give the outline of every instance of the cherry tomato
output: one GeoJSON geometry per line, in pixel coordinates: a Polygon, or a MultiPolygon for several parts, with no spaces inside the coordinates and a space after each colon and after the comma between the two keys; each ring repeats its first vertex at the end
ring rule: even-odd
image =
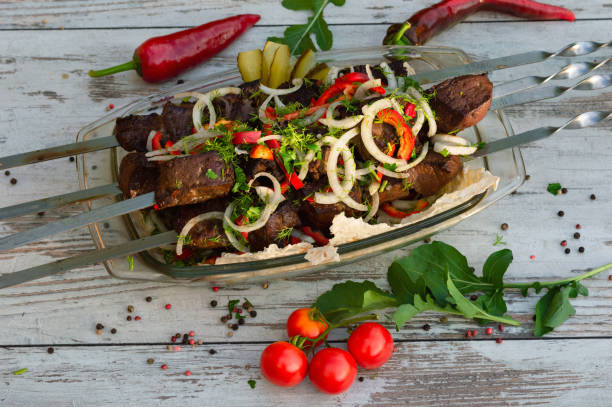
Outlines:
{"type": "Polygon", "coordinates": [[[309,374],[309,379],[316,388],[322,392],[330,394],[337,394],[346,390],[351,386],[357,375],[357,366],[355,361],[351,354],[344,350],[337,348],[325,348],[315,354],[310,363],[309,374]]]}
{"type": "MultiPolygon", "coordinates": [[[[319,337],[329,326],[324,322],[319,321],[313,318],[312,314],[313,310],[310,308],[302,308],[294,311],[289,317],[287,321],[287,329],[288,337],[291,338],[297,335],[312,339],[319,337]]],[[[320,340],[314,347],[318,346],[324,341],[320,340]]],[[[303,348],[308,349],[310,345],[307,345],[303,348]]]]}
{"type": "Polygon", "coordinates": [[[268,346],[263,352],[260,359],[260,366],[263,376],[269,381],[281,387],[293,387],[302,381],[306,375],[308,366],[307,358],[304,352],[292,344],[287,342],[279,341],[268,346]]]}
{"type": "Polygon", "coordinates": [[[348,349],[359,365],[366,369],[374,369],[383,365],[391,357],[394,347],[392,338],[388,330],[380,324],[372,322],[368,322],[361,325],[352,332],[348,340],[348,349]]]}

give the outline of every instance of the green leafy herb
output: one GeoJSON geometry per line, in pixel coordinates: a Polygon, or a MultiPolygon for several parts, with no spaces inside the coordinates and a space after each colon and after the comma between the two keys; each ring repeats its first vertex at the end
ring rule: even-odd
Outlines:
{"type": "Polygon", "coordinates": [[[547,187],[547,191],[553,195],[557,195],[562,188],[561,184],[559,183],[549,183],[547,187]]]}
{"type": "Polygon", "coordinates": [[[289,239],[293,230],[293,227],[285,227],[279,231],[275,239],[277,241],[281,241],[281,242],[289,239]]]}
{"type": "Polygon", "coordinates": [[[439,153],[444,157],[448,157],[450,155],[449,151],[445,148],[439,153]]]}
{"type": "Polygon", "coordinates": [[[506,245],[506,242],[503,241],[503,236],[498,234],[496,234],[496,240],[493,244],[493,246],[502,245],[506,245]]]}
{"type": "Polygon", "coordinates": [[[322,294],[314,304],[328,322],[334,326],[341,326],[365,313],[394,307],[393,318],[398,329],[420,312],[431,311],[460,315],[481,322],[495,322],[517,326],[519,322],[506,315],[507,306],[504,300],[504,290],[519,289],[525,296],[531,287],[538,293],[545,288],[549,291],[537,302],[534,335],[541,336],[552,331],[576,313],[569,300],[579,295],[588,296],[588,290],[579,282],[612,267],[612,263],[580,275],[560,281],[524,283],[504,283],[504,276],[513,259],[512,252],[507,248],[491,254],[483,265],[482,277],[477,276],[465,257],[453,247],[441,242],[435,242],[415,248],[410,255],[394,261],[388,269],[387,279],[392,292],[384,291],[369,281],[359,282],[349,281],[334,285],[332,289],[322,294]],[[469,301],[466,296],[477,292],[481,294],[476,301],[469,301]]]}
{"type": "Polygon", "coordinates": [[[27,368],[23,368],[13,372],[13,375],[20,375],[27,372],[28,370],[27,368]]]}
{"type": "Polygon", "coordinates": [[[218,178],[218,175],[211,169],[207,169],[206,173],[205,174],[208,178],[213,179],[213,180],[218,178]]]}
{"type": "Polygon", "coordinates": [[[397,167],[397,164],[395,163],[384,163],[383,166],[386,169],[390,171],[395,171],[397,167]]]}
{"type": "Polygon", "coordinates": [[[255,389],[256,385],[256,381],[252,379],[247,381],[249,382],[248,383],[251,389],[255,389]]]}
{"type": "Polygon", "coordinates": [[[249,188],[248,184],[246,180],[246,175],[242,169],[238,166],[234,166],[235,178],[235,182],[232,188],[232,192],[236,193],[240,191],[247,191],[249,188]]]}
{"type": "Polygon", "coordinates": [[[134,270],[134,258],[131,256],[127,256],[127,260],[129,265],[129,270],[132,271],[134,270]]]}
{"type": "Polygon", "coordinates": [[[289,45],[292,55],[300,54],[307,49],[317,51],[310,35],[314,34],[318,47],[322,50],[327,50],[331,49],[333,42],[333,36],[326,22],[323,17],[323,11],[329,3],[339,6],[343,6],[346,0],[282,0],[283,7],[292,10],[309,10],[313,12],[313,16],[309,17],[307,23],[302,25],[294,25],[287,28],[284,32],[284,37],[271,37],[267,40],[289,45]]]}
{"type": "Polygon", "coordinates": [[[233,299],[235,300],[230,300],[228,303],[228,310],[229,314],[231,314],[235,311],[233,311],[237,304],[238,305],[240,301],[239,299],[233,299]]]}
{"type": "Polygon", "coordinates": [[[180,235],[178,236],[177,237],[177,241],[183,244],[184,245],[189,245],[192,243],[192,239],[190,235],[184,235],[186,236],[180,235]]]}

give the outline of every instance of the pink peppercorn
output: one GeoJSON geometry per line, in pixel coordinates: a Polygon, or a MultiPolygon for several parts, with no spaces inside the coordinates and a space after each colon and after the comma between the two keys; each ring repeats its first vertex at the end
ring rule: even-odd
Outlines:
{"type": "Polygon", "coordinates": [[[181,347],[180,346],[176,346],[172,349],[175,351],[180,351],[181,349],[181,347]]]}
{"type": "Polygon", "coordinates": [[[220,288],[221,287],[215,286],[214,286],[212,290],[214,291],[212,292],[218,292],[220,288]]]}
{"type": "Polygon", "coordinates": [[[135,316],[135,318],[133,318],[137,321],[141,320],[141,317],[139,316],[135,316]]]}
{"type": "Polygon", "coordinates": [[[486,328],[485,332],[487,335],[491,335],[493,333],[493,329],[491,327],[487,327],[489,328],[486,328]]]}
{"type": "Polygon", "coordinates": [[[575,228],[576,226],[576,229],[581,229],[581,225],[580,224],[576,224],[575,228]]]}
{"type": "Polygon", "coordinates": [[[472,332],[469,330],[467,330],[465,336],[469,338],[470,337],[472,336],[472,332]]]}
{"type": "Polygon", "coordinates": [[[503,332],[505,329],[504,325],[502,324],[501,323],[498,327],[499,330],[503,332]]]}
{"type": "Polygon", "coordinates": [[[537,257],[535,255],[531,255],[530,258],[532,260],[533,260],[537,257]]]}
{"type": "Polygon", "coordinates": [[[503,338],[497,338],[496,341],[496,343],[501,344],[503,340],[501,339],[503,338]]]}
{"type": "Polygon", "coordinates": [[[176,337],[172,336],[171,338],[171,342],[175,343],[177,339],[176,337]]]}
{"type": "Polygon", "coordinates": [[[184,373],[186,376],[190,376],[191,375],[191,371],[190,370],[186,370],[188,371],[184,371],[186,372],[184,373]]]}
{"type": "Polygon", "coordinates": [[[477,332],[476,330],[472,330],[471,333],[473,337],[477,336],[477,332]]]}
{"type": "Polygon", "coordinates": [[[169,367],[165,364],[162,364],[161,367],[162,370],[165,370],[169,367]]]}
{"type": "Polygon", "coordinates": [[[564,240],[561,242],[561,246],[565,247],[566,245],[567,247],[567,242],[568,241],[564,240]]]}
{"type": "Polygon", "coordinates": [[[109,104],[108,108],[109,106],[109,109],[114,109],[115,105],[114,107],[114,104],[110,103],[112,104],[109,104]]]}
{"type": "Polygon", "coordinates": [[[170,304],[166,304],[165,307],[166,310],[168,310],[172,308],[172,305],[170,304]]]}
{"type": "Polygon", "coordinates": [[[193,345],[194,343],[195,345],[195,340],[194,339],[190,339],[189,342],[189,344],[193,345]]]}
{"type": "Polygon", "coordinates": [[[195,334],[196,333],[192,330],[189,332],[189,336],[194,336],[195,334]]]}

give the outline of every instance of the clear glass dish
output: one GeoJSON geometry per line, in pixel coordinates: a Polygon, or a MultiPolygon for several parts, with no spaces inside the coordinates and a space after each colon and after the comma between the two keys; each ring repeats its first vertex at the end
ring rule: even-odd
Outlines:
{"type": "MultiPolygon", "coordinates": [[[[344,264],[409,245],[450,227],[482,210],[518,188],[524,180],[525,172],[523,161],[518,147],[496,153],[484,158],[469,162],[468,166],[474,168],[485,168],[500,179],[497,190],[485,192],[447,211],[416,223],[364,239],[338,246],[341,261],[314,266],[305,260],[303,254],[234,264],[179,267],[165,264],[159,261],[147,251],[135,256],[133,269],[126,258],[107,260],[104,264],[109,274],[116,278],[125,279],[188,284],[231,284],[243,282],[266,281],[277,278],[287,278],[344,264]]],[[[388,58],[401,56],[406,57],[417,72],[438,69],[443,67],[464,64],[471,61],[462,50],[439,47],[385,46],[379,47],[343,50],[318,53],[318,60],[338,66],[367,63],[376,64],[388,58]]],[[[158,110],[173,94],[188,91],[206,92],[215,88],[242,83],[237,68],[179,85],[166,91],[143,98],[120,108],[81,129],[77,136],[77,142],[112,135],[115,119],[122,116],[158,110]]],[[[107,150],[81,155],[77,161],[77,169],[81,190],[118,181],[118,163],[124,153],[120,147],[107,150]]],[[[128,215],[97,223],[91,224],[89,228],[94,242],[98,248],[118,245],[138,237],[133,218],[128,215]]],[[[463,132],[468,138],[486,143],[514,135],[511,126],[501,111],[490,112],[479,124],[463,132]]],[[[123,198],[118,195],[83,203],[85,211],[102,206],[123,198]]]]}

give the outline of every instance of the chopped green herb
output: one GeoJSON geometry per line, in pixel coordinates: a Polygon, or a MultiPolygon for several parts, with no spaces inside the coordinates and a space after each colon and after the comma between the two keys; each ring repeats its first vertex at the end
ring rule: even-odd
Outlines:
{"type": "Polygon", "coordinates": [[[395,163],[384,163],[383,166],[386,169],[390,171],[395,171],[397,167],[397,164],[395,163]]]}
{"type": "Polygon", "coordinates": [[[249,187],[246,180],[246,175],[242,169],[238,166],[234,166],[235,178],[235,182],[232,188],[232,192],[236,193],[240,191],[246,191],[250,188],[249,187]]]}
{"type": "Polygon", "coordinates": [[[24,368],[13,372],[13,375],[20,375],[27,372],[29,370],[26,368],[24,368]]]}
{"type": "Polygon", "coordinates": [[[547,191],[553,195],[558,195],[560,190],[562,189],[562,187],[560,183],[550,183],[549,185],[548,183],[547,191]]]}
{"type": "Polygon", "coordinates": [[[403,186],[403,191],[405,191],[411,188],[414,184],[413,182],[408,182],[408,179],[406,178],[404,178],[402,182],[403,186]]]}
{"type": "Polygon", "coordinates": [[[285,227],[279,231],[275,239],[273,240],[280,241],[282,241],[281,242],[286,240],[290,237],[293,230],[293,227],[285,227]]]}
{"type": "Polygon", "coordinates": [[[239,299],[235,299],[229,301],[227,306],[229,314],[235,313],[234,312],[234,307],[235,309],[237,304],[238,305],[240,301],[239,299]]]}
{"type": "Polygon", "coordinates": [[[178,237],[177,235],[177,241],[180,242],[184,245],[189,245],[192,243],[192,239],[190,235],[186,235],[186,236],[179,235],[178,237]]]}
{"type": "Polygon", "coordinates": [[[175,180],[175,185],[176,189],[181,189],[183,185],[181,181],[179,180],[175,180]]]}
{"type": "Polygon", "coordinates": [[[450,155],[449,151],[445,148],[439,153],[444,157],[448,157],[450,155]]]}
{"type": "Polygon", "coordinates": [[[211,169],[207,169],[206,173],[205,174],[208,178],[213,179],[213,180],[218,178],[218,175],[211,169]]]}
{"type": "Polygon", "coordinates": [[[496,240],[493,244],[493,246],[502,245],[506,245],[506,242],[503,241],[503,236],[498,234],[496,234],[496,240]]]}
{"type": "Polygon", "coordinates": [[[131,256],[127,256],[128,266],[129,264],[129,270],[132,271],[134,270],[134,258],[131,256]]]}
{"type": "Polygon", "coordinates": [[[249,382],[248,383],[251,389],[255,389],[256,385],[256,381],[252,379],[247,381],[249,382]]]}

